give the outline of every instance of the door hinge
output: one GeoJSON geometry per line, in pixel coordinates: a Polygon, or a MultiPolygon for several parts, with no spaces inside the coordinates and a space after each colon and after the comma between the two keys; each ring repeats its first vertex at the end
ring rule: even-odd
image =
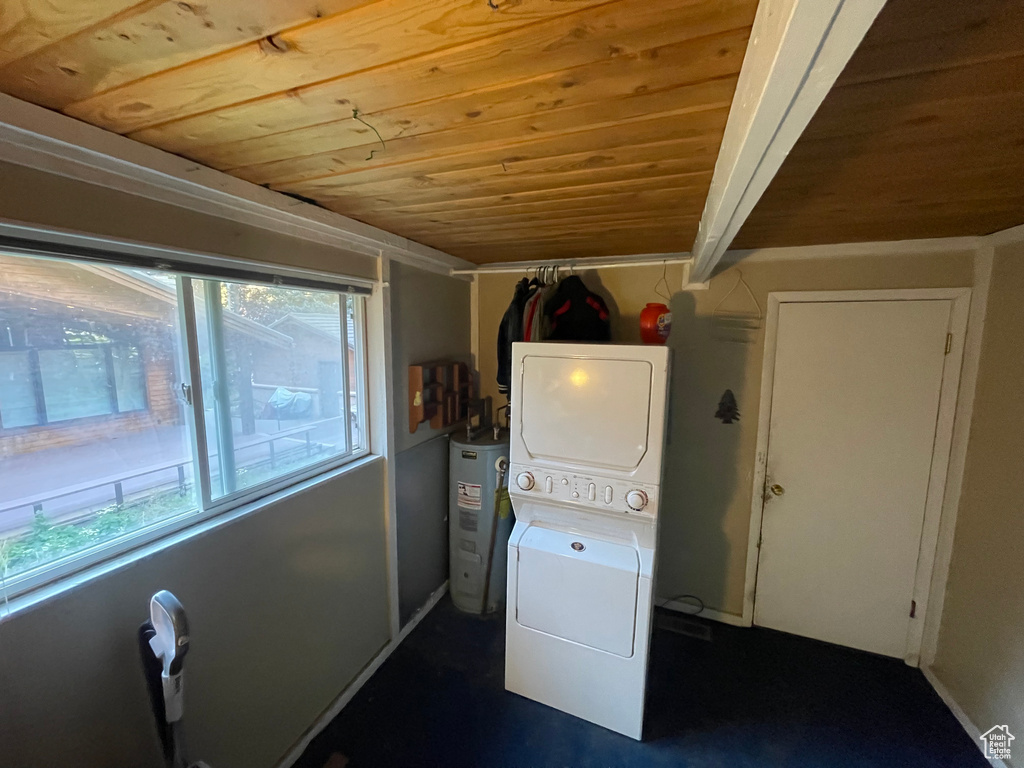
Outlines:
{"type": "Polygon", "coordinates": [[[951,352],[953,340],[953,333],[948,333],[946,338],[945,347],[945,354],[947,355],[951,352]]]}
{"type": "Polygon", "coordinates": [[[915,618],[916,616],[916,600],[912,600],[911,605],[910,614],[910,618],[915,618]]]}

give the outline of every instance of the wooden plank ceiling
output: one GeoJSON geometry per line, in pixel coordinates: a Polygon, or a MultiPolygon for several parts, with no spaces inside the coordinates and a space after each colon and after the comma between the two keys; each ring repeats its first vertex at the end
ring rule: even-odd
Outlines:
{"type": "Polygon", "coordinates": [[[987,234],[1024,223],[1024,3],[1019,0],[890,0],[734,241],[734,249],[987,234]]]}
{"type": "Polygon", "coordinates": [[[302,196],[333,210],[479,263],[494,261],[688,250],[695,237],[756,7],[756,0],[218,0],[171,2],[158,0],[13,0],[0,10],[0,90],[280,191],[302,196]]]}

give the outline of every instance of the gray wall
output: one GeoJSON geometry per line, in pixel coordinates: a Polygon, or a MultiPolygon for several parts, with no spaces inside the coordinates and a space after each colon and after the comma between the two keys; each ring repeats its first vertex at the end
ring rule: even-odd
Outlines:
{"type": "Polygon", "coordinates": [[[393,262],[391,275],[392,331],[396,444],[397,520],[400,617],[403,625],[448,576],[447,518],[448,488],[448,441],[443,430],[432,429],[427,422],[420,424],[414,434],[408,431],[408,365],[438,359],[471,360],[471,340],[470,283],[393,262]]]}
{"type": "Polygon", "coordinates": [[[400,621],[404,625],[448,577],[448,518],[449,440],[445,434],[399,453],[396,458],[396,471],[398,523],[397,528],[400,621]]]}
{"type": "Polygon", "coordinates": [[[222,219],[17,165],[0,162],[0,218],[46,226],[58,227],[112,237],[293,267],[305,268],[371,279],[376,278],[376,259],[222,219]]]}
{"type": "Polygon", "coordinates": [[[396,450],[400,452],[443,433],[430,427],[428,422],[421,423],[414,433],[410,433],[408,421],[408,365],[440,359],[454,359],[469,362],[471,357],[470,311],[470,282],[452,278],[393,262],[390,281],[391,288],[396,450]]]}
{"type": "Polygon", "coordinates": [[[34,766],[157,766],[162,764],[139,659],[135,632],[147,615],[149,597],[160,588],[170,589],[183,601],[191,624],[191,647],[186,660],[186,725],[193,756],[220,768],[257,768],[273,766],[389,639],[383,498],[383,461],[377,460],[317,485],[76,588],[0,623],[0,765],[15,768],[34,766]]]}
{"type": "MultiPolygon", "coordinates": [[[[135,639],[152,592],[169,587],[182,599],[192,622],[192,645],[186,665],[187,728],[195,754],[218,768],[260,768],[274,765],[389,639],[384,498],[384,461],[375,460],[248,514],[223,527],[186,540],[120,570],[92,579],[46,602],[0,620],[0,766],[18,768],[41,766],[156,766],[161,764],[135,639]]],[[[363,276],[375,276],[375,260],[16,166],[0,164],[0,217],[231,256],[363,276]]]]}
{"type": "MultiPolygon", "coordinates": [[[[744,289],[734,290],[741,273],[755,295],[763,316],[770,291],[791,291],[913,288],[970,286],[973,281],[973,251],[936,254],[853,255],[834,258],[771,260],[753,259],[726,269],[713,278],[708,291],[680,292],[681,267],[669,266],[667,278],[671,289],[673,367],[665,487],[661,527],[657,591],[663,599],[689,593],[700,597],[707,607],[735,615],[742,613],[751,509],[765,324],[741,343],[727,340],[714,321],[715,309],[756,312],[744,289]],[[727,426],[713,417],[725,388],[734,391],[742,418],[727,426]]],[[[611,313],[613,337],[617,342],[639,343],[639,314],[647,302],[662,301],[654,291],[663,271],[660,265],[634,268],[587,270],[583,276],[588,287],[605,297],[611,313]]],[[[480,277],[480,365],[484,388],[494,387],[496,330],[520,275],[488,275],[480,277]]]]}
{"type": "Polygon", "coordinates": [[[995,254],[964,475],[936,660],[933,670],[982,733],[997,724],[1006,724],[1016,737],[1013,766],[1024,766],[1024,733],[1024,569],[1024,474],[1021,470],[1021,458],[1024,454],[1024,398],[1020,395],[1024,377],[1024,302],[1024,242],[1000,246],[995,254]]]}

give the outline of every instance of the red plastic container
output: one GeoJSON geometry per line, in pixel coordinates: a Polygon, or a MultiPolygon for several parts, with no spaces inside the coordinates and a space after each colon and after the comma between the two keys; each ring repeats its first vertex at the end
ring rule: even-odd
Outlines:
{"type": "Polygon", "coordinates": [[[640,332],[642,341],[646,344],[665,344],[670,334],[672,317],[668,306],[662,303],[648,303],[640,315],[640,332]]]}

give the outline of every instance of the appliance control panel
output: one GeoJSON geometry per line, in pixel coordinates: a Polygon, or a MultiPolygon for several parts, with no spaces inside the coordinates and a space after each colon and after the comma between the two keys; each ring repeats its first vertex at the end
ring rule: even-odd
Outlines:
{"type": "Polygon", "coordinates": [[[546,500],[589,508],[605,512],[619,513],[644,518],[652,518],[656,516],[659,500],[659,486],[626,480],[604,478],[596,476],[517,464],[511,464],[509,478],[509,490],[511,494],[524,496],[537,501],[546,500]]]}

